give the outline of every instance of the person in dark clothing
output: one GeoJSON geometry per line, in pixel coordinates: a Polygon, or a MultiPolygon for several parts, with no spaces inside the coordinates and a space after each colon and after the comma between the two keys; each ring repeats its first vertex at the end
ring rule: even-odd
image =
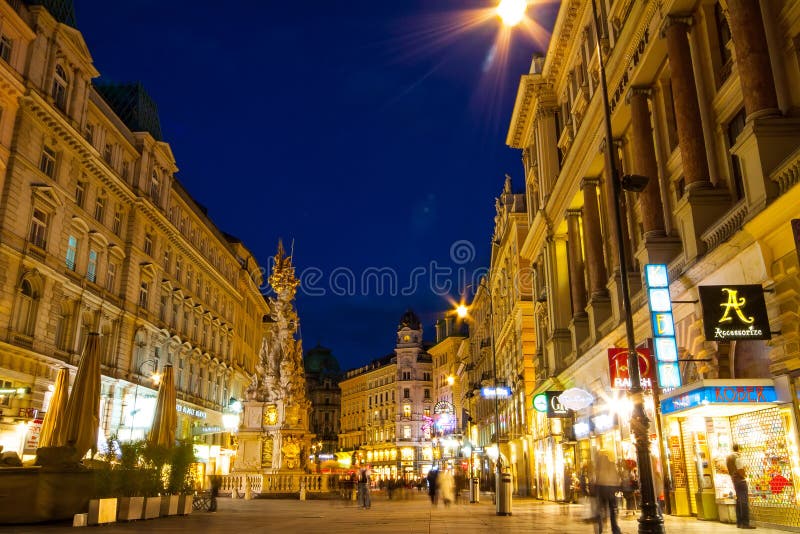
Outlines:
{"type": "Polygon", "coordinates": [[[616,494],[620,489],[621,482],[619,474],[616,467],[610,460],[605,452],[601,451],[597,457],[595,473],[595,497],[597,504],[597,530],[598,534],[602,533],[603,527],[603,516],[607,510],[609,518],[612,534],[621,534],[621,530],[617,521],[617,503],[616,494]]]}
{"type": "Polygon", "coordinates": [[[432,468],[427,475],[428,489],[429,496],[432,504],[437,504],[437,489],[438,469],[432,468]]]}
{"type": "Polygon", "coordinates": [[[732,446],[732,453],[726,457],[726,466],[731,477],[736,495],[736,505],[737,527],[745,529],[754,529],[755,527],[750,524],[748,494],[748,487],[744,465],[738,453],[740,448],[735,442],[732,446]]]}

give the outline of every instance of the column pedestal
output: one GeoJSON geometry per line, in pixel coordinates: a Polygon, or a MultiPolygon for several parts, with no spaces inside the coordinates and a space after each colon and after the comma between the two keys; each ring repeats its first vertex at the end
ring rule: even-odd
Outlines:
{"type": "Polygon", "coordinates": [[[571,353],[571,345],[572,337],[569,329],[560,328],[555,330],[552,335],[547,341],[548,351],[553,359],[550,368],[551,375],[555,376],[565,369],[569,357],[571,353]]]}
{"type": "Polygon", "coordinates": [[[766,117],[748,121],[744,129],[731,149],[731,153],[737,156],[741,165],[745,194],[749,216],[753,216],[762,210],[778,194],[777,185],[768,178],[773,170],[800,145],[800,118],[774,118],[766,117]]]}
{"type": "Polygon", "coordinates": [[[590,344],[594,346],[606,333],[602,326],[611,316],[611,298],[607,295],[597,295],[591,297],[587,306],[588,322],[589,328],[590,344]]]}
{"type": "Polygon", "coordinates": [[[635,253],[636,258],[640,266],[648,264],[668,264],[682,251],[682,246],[680,238],[676,237],[645,237],[639,248],[635,253]]]}
{"type": "MultiPolygon", "coordinates": [[[[623,314],[622,297],[622,286],[619,272],[617,271],[610,279],[607,286],[611,297],[611,312],[613,320],[612,328],[623,321],[622,312],[623,314]]],[[[642,285],[641,274],[639,271],[628,272],[628,282],[629,292],[631,297],[641,290],[642,285]]]]}
{"type": "Polygon", "coordinates": [[[695,188],[688,190],[678,203],[675,209],[679,232],[682,237],[684,256],[687,266],[693,263],[699,255],[705,253],[705,245],[700,236],[725,213],[732,206],[729,191],[710,188],[695,188]]]}
{"type": "Polygon", "coordinates": [[[573,316],[569,326],[569,328],[571,335],[573,349],[571,355],[572,362],[582,353],[581,347],[589,336],[589,319],[587,313],[573,316]]]}

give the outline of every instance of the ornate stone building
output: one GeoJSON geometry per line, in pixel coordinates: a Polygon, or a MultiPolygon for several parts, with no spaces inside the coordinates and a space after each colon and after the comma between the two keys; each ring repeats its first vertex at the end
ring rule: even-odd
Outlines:
{"type": "Polygon", "coordinates": [[[436,343],[427,350],[432,359],[434,399],[432,433],[439,438],[434,448],[434,455],[444,463],[459,463],[462,456],[460,442],[463,436],[463,399],[461,388],[461,382],[456,376],[460,362],[458,355],[462,342],[466,339],[464,322],[456,318],[452,311],[436,322],[436,343]]]}
{"type": "MultiPolygon", "coordinates": [[[[615,239],[612,186],[604,161],[603,113],[598,74],[598,52],[590,0],[562,1],[546,57],[534,59],[529,73],[522,76],[506,144],[522,151],[530,228],[520,251],[533,269],[538,344],[536,393],[578,386],[594,393],[596,403],[576,414],[573,425],[539,415],[536,420],[536,495],[551,499],[564,498],[564,471],[590,466],[592,450],[605,449],[621,460],[634,459],[623,393],[610,388],[607,348],[626,345],[621,313],[618,246],[624,247],[629,268],[636,342],[644,345],[653,335],[642,279],[643,265],[653,263],[668,265],[674,321],[683,386],[674,392],[661,391],[662,403],[648,396],[649,412],[656,422],[652,429],[656,469],[672,479],[671,510],[681,514],[710,514],[697,508],[694,494],[703,491],[725,495],[725,476],[694,456],[696,452],[715,461],[728,451],[733,436],[742,441],[753,487],[767,474],[757,459],[766,453],[779,460],[781,473],[791,480],[799,471],[793,389],[798,370],[798,256],[790,220],[800,218],[800,126],[799,3],[750,0],[646,1],[599,0],[603,54],[606,60],[613,133],[613,154],[622,173],[650,178],[643,191],[622,197],[623,243],[615,239]],[[712,340],[705,337],[699,286],[753,284],[764,288],[772,340],[712,340]],[[705,387],[743,387],[747,384],[777,389],[777,401],[744,403],[734,412],[724,407],[672,410],[670,398],[705,387]],[[751,437],[743,428],[757,429],[751,437]]],[[[795,498],[785,496],[753,508],[757,521],[800,525],[795,498]]]]}
{"type": "Polygon", "coordinates": [[[81,34],[75,27],[71,2],[0,2],[0,107],[0,244],[0,386],[18,391],[0,398],[2,444],[8,449],[31,452],[36,439],[15,434],[19,421],[34,424],[47,405],[50,385],[59,366],[76,366],[87,332],[100,331],[103,341],[101,417],[101,440],[113,434],[124,440],[145,437],[157,394],[150,377],[168,363],[175,367],[179,417],[178,437],[210,445],[225,445],[221,416],[231,397],[241,398],[256,366],[262,317],[270,311],[259,290],[263,283],[257,262],[239,240],[219,230],[176,178],[178,168],[169,146],[162,138],[156,108],[141,86],[93,84],[98,73],[81,34]]]}
{"type": "Polygon", "coordinates": [[[305,373],[307,388],[307,396],[311,404],[310,421],[310,430],[315,436],[314,440],[317,446],[314,452],[319,460],[320,453],[325,459],[338,450],[338,439],[340,428],[341,406],[341,390],[339,385],[342,375],[338,362],[331,350],[318,344],[317,346],[307,351],[304,358],[305,373]]]}
{"type": "Polygon", "coordinates": [[[347,371],[340,384],[342,409],[339,442],[340,450],[359,462],[370,463],[377,475],[383,478],[415,479],[426,474],[433,462],[431,439],[432,409],[434,405],[431,356],[426,351],[422,336],[422,326],[416,314],[409,310],[402,316],[397,329],[397,342],[394,352],[359,368],[347,371]]]}

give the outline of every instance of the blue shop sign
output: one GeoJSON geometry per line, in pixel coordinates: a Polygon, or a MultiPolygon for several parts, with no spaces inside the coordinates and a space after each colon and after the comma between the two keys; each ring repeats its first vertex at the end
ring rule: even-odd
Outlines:
{"type": "Polygon", "coordinates": [[[661,411],[664,415],[697,407],[713,404],[772,403],[777,402],[777,396],[774,386],[705,386],[661,401],[661,411]]]}

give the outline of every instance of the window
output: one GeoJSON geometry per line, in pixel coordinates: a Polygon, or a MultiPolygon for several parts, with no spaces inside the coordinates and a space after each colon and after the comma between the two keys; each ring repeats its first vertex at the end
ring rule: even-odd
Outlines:
{"type": "Polygon", "coordinates": [[[112,225],[112,230],[116,236],[120,236],[122,227],[122,212],[118,209],[114,212],[114,217],[112,225]]]}
{"type": "Polygon", "coordinates": [[[409,371],[403,371],[402,374],[402,380],[406,381],[411,380],[411,372],[409,371]]]}
{"type": "Polygon", "coordinates": [[[112,165],[113,149],[112,145],[107,143],[104,148],[103,157],[103,158],[107,164],[112,165]]]}
{"type": "Polygon", "coordinates": [[[23,280],[19,290],[20,294],[20,301],[17,324],[17,331],[27,336],[33,336],[34,332],[36,311],[38,300],[38,295],[36,295],[30,281],[26,279],[23,280]]]}
{"type": "Polygon", "coordinates": [[[94,218],[98,221],[102,223],[104,219],[106,206],[106,197],[98,195],[96,199],[94,214],[94,218]]]}
{"type": "Polygon", "coordinates": [[[164,249],[163,264],[164,269],[168,272],[169,270],[170,261],[171,257],[171,250],[168,248],[164,249]]]}
{"type": "Polygon", "coordinates": [[[39,169],[46,175],[51,178],[54,178],[55,172],[56,158],[56,154],[54,150],[50,147],[44,146],[42,150],[39,169]]]}
{"type": "Polygon", "coordinates": [[[149,234],[145,234],[143,248],[144,252],[148,255],[152,256],[153,248],[153,240],[152,235],[148,233],[149,234]]]}
{"type": "Polygon", "coordinates": [[[2,35],[0,38],[0,58],[8,63],[10,60],[11,53],[13,49],[13,41],[7,35],[2,35]]]}
{"type": "Polygon", "coordinates": [[[82,181],[78,181],[76,186],[75,197],[76,204],[83,209],[86,196],[87,183],[82,181]]]}
{"type": "Polygon", "coordinates": [[[94,249],[90,249],[89,252],[87,269],[86,278],[91,282],[96,282],[96,278],[98,257],[98,253],[94,249]]]}
{"type": "Polygon", "coordinates": [[[34,208],[31,221],[31,225],[29,237],[29,241],[34,245],[42,249],[46,248],[48,218],[48,214],[41,210],[34,208]]]}
{"type": "Polygon", "coordinates": [[[423,380],[426,381],[431,381],[431,373],[427,372],[424,372],[423,375],[423,380]]]}
{"type": "MultiPolygon", "coordinates": [[[[180,283],[182,275],[182,261],[181,257],[176,257],[175,274],[176,278],[180,283]]],[[[187,285],[190,286],[191,284],[191,278],[192,272],[190,269],[187,274],[187,285]]]]}
{"type": "Polygon", "coordinates": [[[424,389],[424,399],[429,399],[431,398],[431,394],[430,389],[426,389],[428,388],[424,389]]]}
{"type": "MultiPolygon", "coordinates": [[[[741,200],[744,196],[744,189],[743,178],[739,159],[735,154],[730,154],[731,164],[731,173],[730,188],[735,201],[741,200]]],[[[727,126],[726,131],[729,151],[735,144],[745,125],[746,113],[743,107],[730,121],[727,126]]]]}
{"type": "Polygon", "coordinates": [[[57,65],[55,69],[55,74],[51,94],[55,105],[62,111],[66,112],[66,100],[68,81],[66,72],[61,65],[57,65]]]}
{"type": "Polygon", "coordinates": [[[403,391],[403,398],[405,399],[409,399],[410,397],[410,389],[408,388],[404,388],[403,391]]]}
{"type": "Polygon", "coordinates": [[[115,284],[117,269],[117,264],[113,262],[109,261],[107,267],[106,288],[108,291],[115,292],[115,284]]]}
{"type": "Polygon", "coordinates": [[[150,196],[154,203],[159,203],[160,187],[160,180],[157,172],[153,170],[151,177],[150,196]]]}
{"type": "Polygon", "coordinates": [[[403,428],[403,438],[406,439],[411,439],[411,426],[409,425],[404,425],[403,428]]]}
{"type": "Polygon", "coordinates": [[[718,87],[726,81],[730,75],[732,67],[732,54],[729,45],[731,38],[731,32],[724,13],[719,2],[716,2],[714,9],[714,19],[716,30],[717,44],[720,62],[719,66],[718,87]]]}
{"type": "Polygon", "coordinates": [[[69,317],[68,312],[63,307],[59,312],[56,320],[55,343],[58,350],[67,350],[67,337],[69,317]]]}
{"type": "Polygon", "coordinates": [[[66,255],[66,265],[68,269],[74,271],[76,267],[76,261],[78,245],[78,240],[75,236],[69,235],[68,240],[66,255]]]}
{"type": "Polygon", "coordinates": [[[84,138],[90,143],[88,144],[93,144],[94,132],[94,125],[90,123],[85,124],[84,133],[84,138]]]}
{"type": "Polygon", "coordinates": [[[411,406],[410,404],[407,404],[403,405],[403,417],[411,417],[411,406]]]}
{"type": "Polygon", "coordinates": [[[149,285],[148,281],[143,280],[140,285],[139,296],[138,303],[140,307],[145,308],[147,307],[148,299],[149,285]]]}
{"type": "Polygon", "coordinates": [[[168,297],[166,294],[162,294],[160,298],[160,306],[159,315],[161,321],[166,322],[167,312],[169,303],[168,301],[168,297]]]}
{"type": "Polygon", "coordinates": [[[122,165],[122,178],[126,180],[130,177],[130,162],[126,161],[124,161],[122,165]]]}

